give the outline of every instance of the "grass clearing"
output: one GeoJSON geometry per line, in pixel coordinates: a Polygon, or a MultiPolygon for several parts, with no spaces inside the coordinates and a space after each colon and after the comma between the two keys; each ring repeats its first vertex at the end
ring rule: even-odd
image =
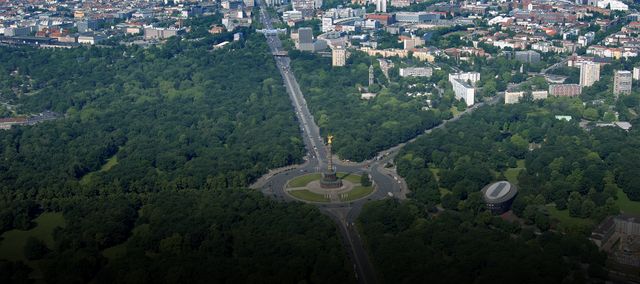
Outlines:
{"type": "Polygon", "coordinates": [[[373,187],[369,186],[370,187],[359,186],[355,186],[350,192],[346,193],[346,197],[343,198],[342,195],[340,199],[343,201],[351,201],[359,199],[368,195],[372,193],[373,191],[373,187]]]}
{"type": "Polygon", "coordinates": [[[37,225],[33,228],[27,231],[19,230],[15,230],[8,231],[1,235],[2,240],[0,243],[0,258],[12,261],[25,260],[23,249],[27,239],[30,237],[34,237],[43,241],[49,248],[53,248],[54,244],[53,235],[53,230],[57,227],[65,227],[65,221],[62,213],[46,212],[36,218],[34,221],[37,225]]]}
{"type": "Polygon", "coordinates": [[[438,168],[433,167],[429,166],[429,170],[433,175],[436,181],[439,182],[439,175],[440,169],[438,168]]]}
{"type": "Polygon", "coordinates": [[[126,254],[127,250],[126,245],[126,241],[125,243],[119,244],[108,248],[103,250],[102,255],[111,261],[122,257],[126,254]]]}
{"type": "Polygon", "coordinates": [[[361,175],[359,175],[352,173],[338,173],[337,176],[342,179],[346,180],[352,183],[360,183],[361,179],[361,175]]]}
{"type": "Polygon", "coordinates": [[[569,209],[562,210],[558,210],[554,205],[547,205],[546,207],[551,217],[558,220],[560,228],[577,227],[588,227],[593,226],[593,221],[590,219],[585,219],[581,218],[573,217],[569,215],[569,209]]]}
{"type": "Polygon", "coordinates": [[[118,164],[118,162],[117,153],[116,153],[106,161],[106,163],[102,165],[100,169],[97,171],[91,172],[87,174],[86,174],[81,178],[80,183],[84,185],[88,184],[91,179],[96,172],[104,172],[108,171],[112,168],[118,164]]]}
{"type": "Polygon", "coordinates": [[[524,159],[519,159],[521,160],[517,160],[517,164],[516,168],[509,168],[505,170],[504,175],[510,183],[517,185],[518,183],[518,176],[521,171],[525,169],[525,163],[524,159]]]}
{"type": "Polygon", "coordinates": [[[630,200],[626,194],[620,189],[617,194],[618,199],[617,197],[616,203],[619,207],[622,212],[625,213],[629,214],[640,215],[640,202],[630,200]]]}
{"type": "Polygon", "coordinates": [[[288,185],[286,186],[289,188],[302,187],[306,186],[309,182],[320,179],[322,174],[318,173],[312,173],[314,174],[309,174],[297,177],[289,181],[288,185]]]}
{"type": "Polygon", "coordinates": [[[291,195],[295,197],[306,201],[317,202],[327,202],[330,200],[324,196],[310,191],[305,189],[302,190],[294,190],[287,192],[291,195]]]}

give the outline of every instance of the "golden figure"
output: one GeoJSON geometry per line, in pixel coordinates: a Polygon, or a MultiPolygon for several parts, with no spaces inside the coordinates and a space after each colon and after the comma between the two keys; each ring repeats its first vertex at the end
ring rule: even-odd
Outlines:
{"type": "Polygon", "coordinates": [[[333,140],[334,136],[330,135],[326,138],[328,138],[328,144],[331,145],[332,143],[332,138],[333,140]]]}

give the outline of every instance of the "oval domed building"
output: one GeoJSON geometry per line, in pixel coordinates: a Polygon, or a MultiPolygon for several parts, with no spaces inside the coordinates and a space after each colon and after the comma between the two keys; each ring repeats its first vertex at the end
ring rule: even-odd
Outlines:
{"type": "Polygon", "coordinates": [[[491,211],[496,214],[501,214],[509,210],[514,199],[517,194],[517,190],[516,186],[507,181],[499,181],[488,185],[482,189],[483,197],[487,207],[491,211]]]}

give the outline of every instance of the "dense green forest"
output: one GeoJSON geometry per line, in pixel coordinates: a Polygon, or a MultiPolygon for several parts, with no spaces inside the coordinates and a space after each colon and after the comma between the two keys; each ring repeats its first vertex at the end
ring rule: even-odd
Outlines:
{"type": "Polygon", "coordinates": [[[478,212],[479,202],[460,212],[454,211],[446,211],[436,215],[429,214],[422,203],[411,201],[402,203],[389,199],[366,204],[360,216],[359,221],[381,283],[421,283],[428,279],[430,283],[585,283],[587,277],[596,278],[607,277],[603,267],[606,256],[598,251],[592,243],[581,235],[572,234],[564,235],[548,232],[537,235],[530,229],[522,229],[497,217],[493,217],[486,211],[478,212]]]}
{"type": "MultiPolygon", "coordinates": [[[[290,51],[293,69],[310,108],[323,134],[332,133],[336,138],[334,145],[337,154],[344,159],[361,161],[372,157],[379,151],[407,140],[441,122],[440,112],[421,110],[425,103],[420,99],[407,96],[396,83],[382,88],[377,82],[369,90],[378,93],[376,98],[362,101],[358,87],[368,86],[369,65],[378,63],[362,53],[353,53],[346,67],[331,67],[331,59],[314,54],[295,51],[290,51]]],[[[376,82],[384,81],[380,69],[376,67],[376,82]]]]}
{"type": "Polygon", "coordinates": [[[585,108],[578,99],[551,98],[537,104],[527,103],[515,105],[499,105],[481,109],[476,112],[405,147],[397,160],[398,170],[406,179],[415,198],[432,206],[441,202],[443,206],[453,208],[492,181],[506,178],[517,166],[519,160],[524,163],[524,169],[512,176],[512,181],[517,183],[520,192],[514,205],[515,212],[522,217],[523,213],[533,221],[537,210],[524,210],[529,206],[555,203],[557,209],[564,210],[571,204],[570,215],[598,220],[618,210],[613,205],[620,188],[631,200],[640,201],[640,191],[638,175],[633,173],[640,167],[639,161],[640,131],[633,129],[629,132],[613,127],[595,127],[587,132],[578,125],[578,120],[567,121],[554,119],[554,115],[562,114],[580,117],[585,108]],[[441,199],[441,188],[449,190],[441,199]]]}
{"type": "Polygon", "coordinates": [[[297,204],[279,204],[244,188],[268,169],[300,162],[304,148],[291,106],[265,42],[260,36],[244,29],[247,40],[229,44],[225,49],[214,51],[211,45],[231,37],[230,33],[194,41],[170,38],[165,45],[147,48],[127,47],[99,48],[85,47],[67,50],[22,49],[4,48],[0,50],[0,93],[26,113],[48,109],[64,114],[64,118],[32,126],[17,127],[0,133],[0,232],[34,227],[31,220],[43,211],[63,212],[67,226],[54,232],[55,245],[47,248],[32,239],[25,248],[30,266],[0,261],[0,283],[19,282],[34,267],[49,281],[54,283],[119,282],[299,282],[349,282],[352,274],[338,240],[335,226],[315,208],[297,204]],[[105,257],[108,248],[122,251],[121,257],[105,257]]]}
{"type": "Polygon", "coordinates": [[[592,226],[608,215],[620,213],[619,202],[622,197],[640,201],[640,190],[637,170],[640,166],[640,131],[633,129],[629,132],[613,127],[581,127],[576,119],[569,121],[555,119],[555,115],[570,115],[579,119],[586,108],[579,99],[550,98],[542,102],[491,106],[480,109],[406,146],[396,158],[397,170],[406,180],[412,195],[412,201],[400,203],[392,200],[378,201],[367,204],[358,220],[382,283],[412,282],[428,279],[436,283],[583,283],[589,279],[604,279],[608,277],[604,267],[606,256],[588,239],[592,226]],[[513,205],[513,216],[502,218],[485,211],[480,189],[495,180],[509,180],[517,185],[519,192],[513,205]],[[554,212],[568,212],[569,217],[559,220],[554,212]]]}

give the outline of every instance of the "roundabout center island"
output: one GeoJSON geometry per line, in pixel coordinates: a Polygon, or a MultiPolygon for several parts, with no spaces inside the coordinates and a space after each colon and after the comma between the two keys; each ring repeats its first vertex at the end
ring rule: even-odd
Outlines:
{"type": "Polygon", "coordinates": [[[333,136],[328,136],[328,148],[329,158],[328,167],[320,173],[314,173],[296,177],[288,181],[284,190],[289,196],[304,202],[337,203],[348,202],[363,198],[372,193],[374,189],[370,182],[368,174],[364,173],[362,175],[350,173],[338,173],[333,165],[332,160],[331,148],[333,136]]]}

